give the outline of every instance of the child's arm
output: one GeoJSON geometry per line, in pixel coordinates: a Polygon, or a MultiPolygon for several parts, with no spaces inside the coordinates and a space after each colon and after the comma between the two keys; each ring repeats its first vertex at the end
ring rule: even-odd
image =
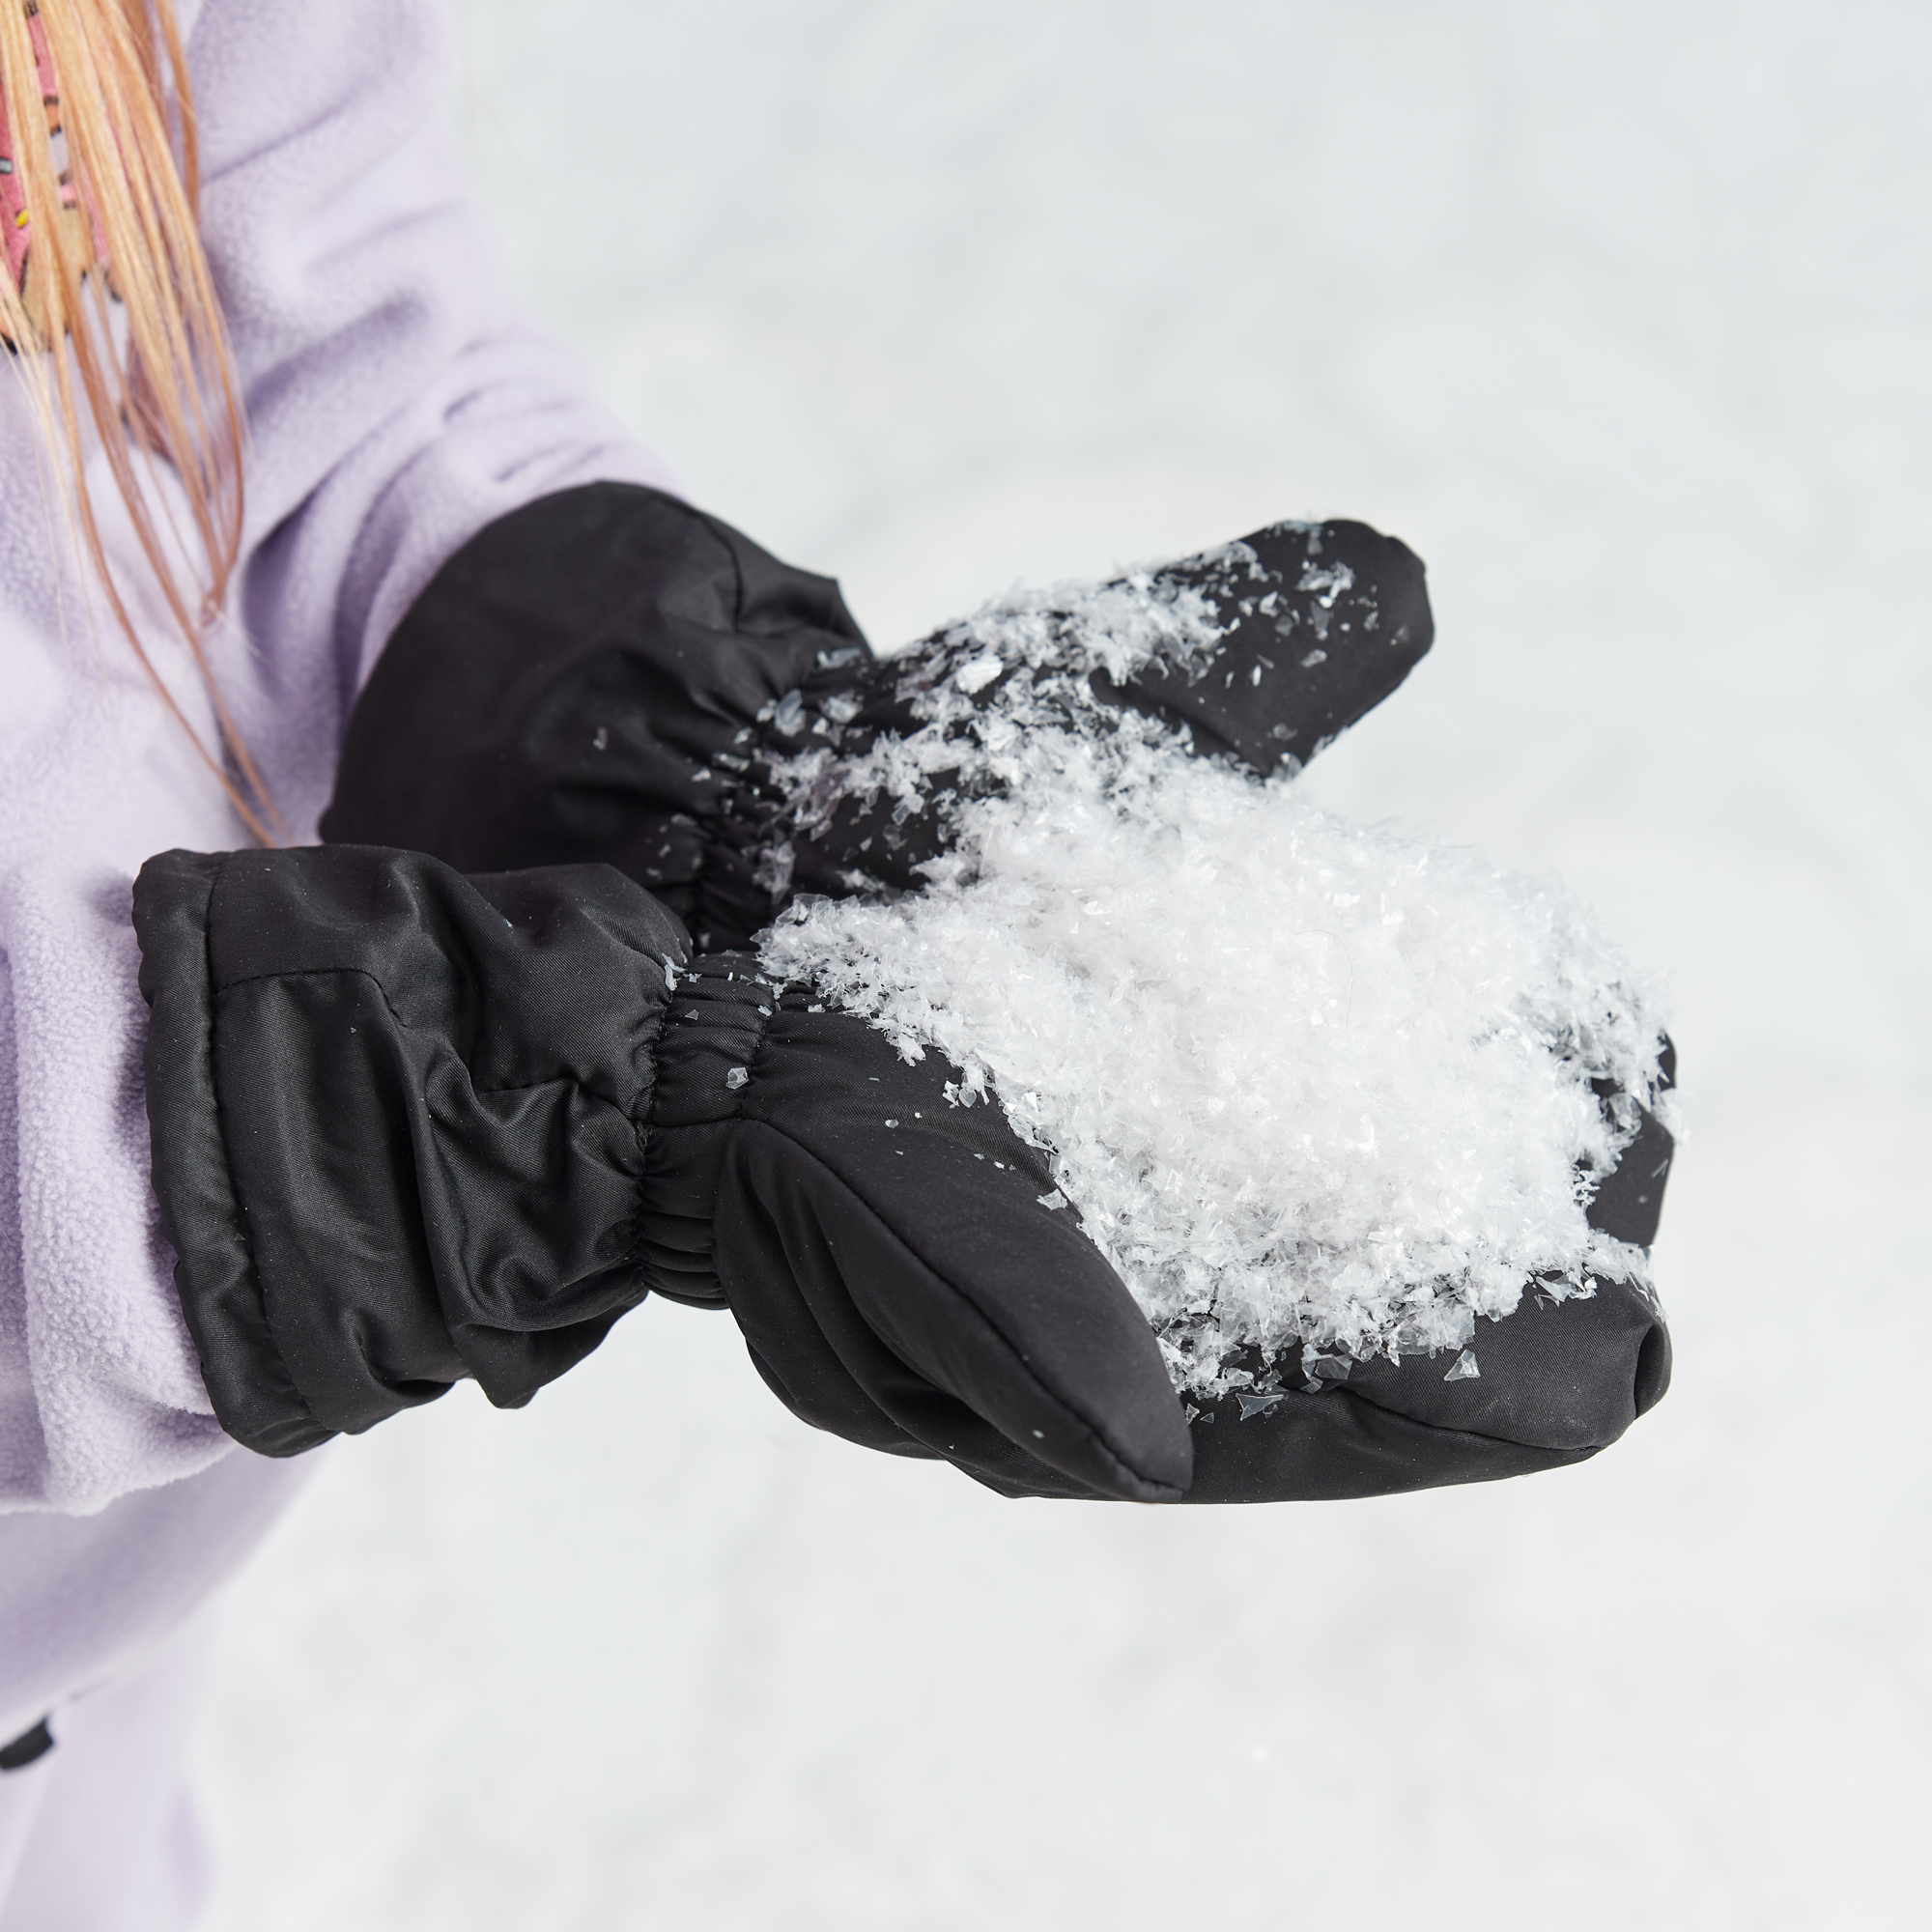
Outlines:
{"type": "MultiPolygon", "coordinates": [[[[208,0],[187,27],[204,168],[203,224],[248,415],[247,520],[230,623],[208,633],[219,682],[294,839],[309,838],[333,777],[344,719],[370,662],[422,584],[475,530],[528,500],[595,477],[663,482],[657,466],[597,408],[580,372],[510,308],[495,276],[486,223],[467,200],[440,124],[445,83],[439,7],[417,0],[208,0]]],[[[0,793],[0,1009],[13,1052],[0,1057],[0,1176],[20,1205],[0,1227],[0,1510],[90,1511],[203,1469],[228,1447],[212,1418],[153,1221],[147,1125],[136,1073],[143,1024],[127,895],[141,859],[163,845],[237,843],[223,797],[130,658],[87,642],[85,586],[58,578],[25,490],[10,527],[7,758],[0,793]]],[[[183,681],[182,702],[207,743],[216,734],[200,694],[183,681]]],[[[132,568],[122,567],[138,618],[149,610],[132,568]]],[[[163,633],[156,662],[176,661],[163,633]]]]}
{"type": "Polygon", "coordinates": [[[449,78],[443,8],[430,0],[208,0],[188,39],[205,161],[202,228],[233,346],[246,415],[248,532],[239,614],[270,668],[275,712],[262,724],[271,786],[296,837],[305,837],[327,788],[345,711],[405,611],[444,560],[488,524],[534,498],[594,479],[668,485],[668,473],[596,403],[582,370],[509,303],[499,280],[488,221],[468,195],[442,116],[449,78]]]}

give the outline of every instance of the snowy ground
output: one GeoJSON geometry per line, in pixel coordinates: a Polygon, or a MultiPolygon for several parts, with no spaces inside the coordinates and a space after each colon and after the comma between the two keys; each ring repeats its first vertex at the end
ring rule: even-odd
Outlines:
{"type": "Polygon", "coordinates": [[[1181,551],[1289,514],[1351,513],[1402,533],[1430,560],[1437,652],[1309,781],[1343,810],[1411,818],[1522,867],[1559,867],[1640,959],[1671,969],[1692,1117],[1658,1254],[1679,1350],[1675,1391],[1616,1451],[1578,1470],[1488,1490],[1245,1513],[1004,1504],[948,1471],[870,1457],[795,1426],[751,1375],[727,1321],[654,1304],[531,1410],[505,1418],[462,1394],[342,1449],[237,1592],[204,1771],[227,1870],[219,1931],[1057,1932],[1085,1927],[1880,1928],[1932,1923],[1932,1871],[1915,1846],[1931,1804],[1922,1204],[1928,1151],[1927,721],[1932,719],[1932,12],[1895,0],[1381,0],[1326,8],[1296,0],[466,0],[462,126],[522,289],[706,502],[794,560],[838,573],[875,637],[893,642],[1013,581],[1181,551]]]}

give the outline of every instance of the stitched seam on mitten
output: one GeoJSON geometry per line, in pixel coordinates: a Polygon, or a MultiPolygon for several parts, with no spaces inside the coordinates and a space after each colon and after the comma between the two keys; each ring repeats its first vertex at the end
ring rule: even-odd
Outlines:
{"type": "Polygon", "coordinates": [[[225,1116],[215,1076],[214,1044],[217,1001],[227,987],[216,987],[212,949],[213,896],[228,867],[230,855],[222,855],[211,878],[202,920],[205,982],[208,988],[208,1024],[203,1060],[205,1083],[221,1151],[229,1211],[246,1260],[248,1279],[269,1339],[289,1392],[313,1427],[329,1435],[337,1433],[321,1422],[307,1397],[295,1378],[267,1304],[266,1285],[236,1182],[225,1116]]]}

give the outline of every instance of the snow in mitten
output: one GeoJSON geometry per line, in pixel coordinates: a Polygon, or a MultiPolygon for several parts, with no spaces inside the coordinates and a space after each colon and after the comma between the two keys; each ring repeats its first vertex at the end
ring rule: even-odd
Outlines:
{"type": "MultiPolygon", "coordinates": [[[[1472,855],[1323,813],[1295,781],[1296,759],[1200,758],[1201,725],[1112,698],[1158,665],[1164,686],[1200,696],[1229,690],[1228,646],[1282,607],[1270,589],[1245,610],[1253,540],[1189,567],[1219,584],[1209,599],[1180,574],[1012,595],[979,611],[903,672],[887,727],[778,766],[806,851],[820,825],[872,824],[876,870],[841,899],[801,897],[761,941],[764,967],[872,1019],[909,1059],[937,1052],[963,1075],[944,1085],[948,1105],[996,1104],[1049,1165],[1048,1206],[1078,1213],[1154,1327],[1196,1431],[1196,1500],[1342,1495],[1509,1474],[1588,1455],[1617,1437],[1666,1387],[1670,1353],[1646,1258],[1667,1172],[1673,1057],[1653,991],[1553,882],[1514,878],[1472,855]]],[[[1271,532],[1314,575],[1321,531],[1271,532]]],[[[1256,660],[1245,682],[1260,692],[1271,668],[1256,660]]]]}

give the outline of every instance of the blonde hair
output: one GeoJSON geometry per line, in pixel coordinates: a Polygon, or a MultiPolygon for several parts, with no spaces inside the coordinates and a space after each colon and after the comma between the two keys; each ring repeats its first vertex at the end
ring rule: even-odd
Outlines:
{"type": "Polygon", "coordinates": [[[11,273],[0,273],[0,330],[14,347],[46,437],[71,472],[80,543],[119,628],[255,836],[267,843],[278,820],[213,673],[203,642],[205,628],[226,602],[240,551],[242,520],[242,414],[221,316],[198,229],[198,141],[183,46],[169,0],[0,0],[0,145],[13,169],[0,183],[11,273]],[[159,676],[114,579],[82,474],[82,398],[149,570],[211,696],[220,742],[205,745],[159,676]],[[199,582],[180,563],[179,532],[159,526],[141,475],[158,462],[179,476],[202,566],[199,582]],[[109,297],[123,304],[125,328],[110,327],[109,297]]]}

